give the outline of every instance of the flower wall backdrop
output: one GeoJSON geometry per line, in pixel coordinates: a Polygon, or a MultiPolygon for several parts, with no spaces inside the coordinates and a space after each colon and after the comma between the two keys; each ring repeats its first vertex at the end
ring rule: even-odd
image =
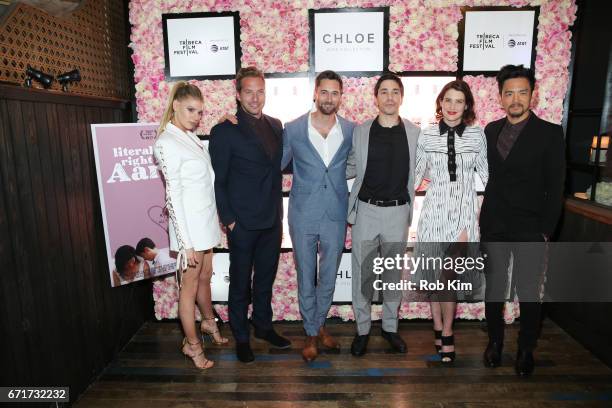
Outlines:
{"type": "MultiPolygon", "coordinates": [[[[268,73],[295,73],[308,71],[308,9],[390,6],[389,69],[393,71],[458,71],[458,24],[461,19],[460,6],[540,6],[535,68],[537,80],[534,111],[545,120],[560,123],[563,116],[563,99],[568,88],[571,39],[569,28],[575,20],[576,5],[574,0],[408,0],[401,1],[272,0],[132,0],[130,4],[131,40],[135,70],[136,97],[139,122],[159,122],[172,83],[165,81],[161,13],[172,13],[239,10],[241,19],[242,66],[254,64],[268,73]]],[[[281,257],[274,293],[274,311],[276,320],[299,320],[295,271],[292,254],[284,253],[281,257]]],[[[198,132],[206,134],[222,115],[235,110],[234,85],[232,80],[215,81],[193,81],[205,94],[205,114],[198,132]]],[[[341,114],[350,120],[361,122],[376,115],[371,91],[377,78],[344,78],[345,92],[341,114]]],[[[475,95],[478,122],[481,126],[502,116],[495,79],[481,76],[465,76],[475,95]]],[[[173,276],[154,282],[155,313],[157,318],[175,318],[177,314],[176,290],[173,276]]],[[[428,304],[406,302],[401,307],[401,317],[430,318],[428,304]]],[[[460,304],[456,315],[461,318],[483,319],[483,304],[460,304]]],[[[330,315],[352,320],[351,306],[333,306],[330,315]]],[[[511,321],[518,315],[518,307],[507,307],[505,321],[511,321]]],[[[290,187],[291,179],[286,175],[283,188],[286,192],[290,187]]],[[[217,305],[217,310],[226,319],[226,307],[217,305]]],[[[373,308],[373,315],[380,316],[380,306],[373,308]]]]}

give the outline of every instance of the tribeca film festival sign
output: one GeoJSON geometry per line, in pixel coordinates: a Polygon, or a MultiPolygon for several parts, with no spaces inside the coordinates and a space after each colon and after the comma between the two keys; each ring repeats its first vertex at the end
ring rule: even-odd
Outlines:
{"type": "Polygon", "coordinates": [[[314,58],[314,71],[319,72],[330,69],[339,72],[381,73],[386,65],[387,46],[388,39],[386,31],[388,24],[388,9],[382,8],[372,9],[330,9],[310,10],[311,37],[311,58],[314,58]]]}
{"type": "Polygon", "coordinates": [[[488,71],[497,71],[506,64],[522,64],[526,67],[531,67],[533,59],[533,48],[535,16],[535,10],[519,10],[507,11],[485,10],[467,10],[465,14],[465,25],[463,51],[463,71],[479,72],[488,71]]]}
{"type": "Polygon", "coordinates": [[[216,79],[233,78],[239,68],[239,46],[236,34],[239,30],[238,12],[227,12],[225,13],[199,13],[163,14],[162,19],[164,32],[165,62],[166,77],[172,79],[206,79],[216,79]]]}

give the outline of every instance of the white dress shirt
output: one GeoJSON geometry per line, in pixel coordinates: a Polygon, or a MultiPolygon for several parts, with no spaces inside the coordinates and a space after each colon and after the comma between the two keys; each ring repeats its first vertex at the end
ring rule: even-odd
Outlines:
{"type": "Polygon", "coordinates": [[[335,123],[329,132],[326,138],[323,137],[312,124],[311,113],[308,117],[308,133],[309,139],[319,154],[325,165],[325,166],[329,166],[330,163],[335,154],[340,147],[343,141],[343,136],[340,124],[336,115],[335,118],[335,123]]]}

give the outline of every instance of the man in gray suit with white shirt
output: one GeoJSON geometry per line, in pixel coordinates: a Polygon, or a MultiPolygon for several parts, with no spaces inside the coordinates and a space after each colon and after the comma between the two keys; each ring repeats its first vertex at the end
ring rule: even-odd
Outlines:
{"type": "MultiPolygon", "coordinates": [[[[348,222],[352,225],[352,302],[358,331],[351,346],[351,353],[355,356],[363,356],[366,352],[371,325],[371,298],[373,291],[372,284],[375,278],[371,262],[373,256],[394,257],[405,253],[409,226],[411,221],[414,198],[414,174],[416,149],[420,128],[399,116],[399,109],[403,99],[404,89],[400,78],[391,72],[381,75],[375,86],[374,92],[379,112],[377,118],[365,122],[354,130],[352,148],[347,161],[347,178],[355,178],[349,199],[348,222]]],[[[401,298],[401,291],[383,291],[382,335],[396,352],[406,353],[406,344],[398,334],[398,314],[401,298]]],[[[401,276],[401,271],[397,269],[393,271],[385,271],[388,280],[397,281],[401,276]]]]}
{"type": "Polygon", "coordinates": [[[283,155],[281,167],[285,167],[293,159],[293,181],[289,200],[288,219],[296,263],[300,312],[303,318],[306,337],[302,355],[308,363],[318,356],[318,343],[328,349],[339,349],[339,344],[326,330],[325,321],[332,302],[337,272],[343,251],[346,231],[346,210],[348,199],[348,190],[345,176],[347,157],[351,147],[354,124],[337,115],[341,102],[343,85],[341,77],[333,71],[323,71],[316,78],[314,95],[316,111],[307,113],[286,124],[283,135],[283,155]],[[319,260],[317,269],[317,252],[319,260]]]}

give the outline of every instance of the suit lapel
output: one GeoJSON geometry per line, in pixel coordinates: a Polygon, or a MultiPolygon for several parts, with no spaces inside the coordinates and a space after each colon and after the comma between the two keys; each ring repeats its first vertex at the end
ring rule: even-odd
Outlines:
{"type": "MultiPolygon", "coordinates": [[[[342,142],[338,148],[331,161],[330,162],[330,166],[335,163],[335,161],[340,159],[341,153],[344,149],[346,145],[352,138],[352,134],[349,129],[349,125],[339,116],[337,114],[337,119],[341,129],[342,135],[342,142]]],[[[346,160],[346,153],[345,158],[346,160]]]]}
{"type": "Polygon", "coordinates": [[[408,121],[402,118],[399,119],[403,121],[402,122],[404,127],[405,134],[406,132],[407,142],[409,147],[409,151],[410,159],[413,160],[412,156],[417,152],[415,152],[416,146],[413,142],[412,138],[411,137],[411,132],[409,132],[410,127],[411,123],[408,121]]]}
{"type": "Polygon", "coordinates": [[[343,143],[351,140],[352,138],[352,132],[351,132],[349,123],[344,119],[339,116],[338,115],[338,120],[340,124],[342,130],[343,138],[343,143]]]}
{"type": "Polygon", "coordinates": [[[418,134],[416,138],[413,136],[414,132],[410,131],[412,123],[405,119],[401,118],[399,119],[402,120],[404,126],[404,130],[406,134],[408,147],[409,151],[409,160],[408,189],[410,199],[412,202],[414,194],[413,195],[414,190],[413,186],[414,182],[414,171],[416,164],[416,154],[418,134]]]}
{"type": "MultiPolygon", "coordinates": [[[[277,149],[276,153],[273,157],[269,157],[266,152],[265,156],[268,157],[271,162],[275,161],[277,158],[280,162],[282,155],[283,150],[282,145],[283,144],[282,135],[283,129],[281,124],[280,128],[276,126],[275,122],[273,122],[269,116],[263,114],[263,117],[272,131],[276,139],[277,149]]],[[[260,143],[260,144],[263,150],[263,145],[260,143]]],[[[265,148],[264,151],[265,154],[265,148]]]]}
{"type": "Polygon", "coordinates": [[[179,129],[175,125],[169,124],[171,125],[166,127],[166,130],[169,131],[174,135],[177,142],[196,154],[206,157],[204,150],[204,145],[192,138],[197,138],[197,136],[187,134],[179,129]]]}
{"type": "Polygon", "coordinates": [[[310,112],[308,112],[304,117],[303,123],[300,127],[301,131],[301,136],[304,143],[318,162],[319,162],[321,166],[326,167],[324,162],[321,156],[312,143],[309,136],[309,127],[308,127],[310,112]]]}
{"type": "Polygon", "coordinates": [[[309,136],[309,129],[308,124],[309,122],[310,112],[304,116],[304,123],[300,127],[302,130],[302,136],[304,143],[308,146],[311,153],[315,156],[317,161],[325,168],[331,167],[341,156],[341,151],[345,146],[348,140],[352,139],[352,134],[349,134],[348,125],[343,125],[343,122],[340,117],[336,114],[336,119],[340,125],[342,134],[342,141],[340,145],[334,154],[330,161],[329,166],[326,166],[321,156],[312,143],[309,136]]]}
{"type": "Polygon", "coordinates": [[[270,119],[270,117],[264,114],[262,114],[264,119],[272,130],[276,138],[277,143],[280,143],[279,146],[282,145],[282,126],[280,129],[276,127],[274,122],[270,119]]]}
{"type": "MultiPolygon", "coordinates": [[[[371,128],[373,121],[371,121],[367,127],[362,137],[364,139],[362,143],[360,143],[360,147],[362,147],[361,152],[361,166],[360,171],[362,181],[364,177],[367,165],[369,146],[369,140],[371,128]]],[[[377,116],[374,120],[377,120],[377,116]]]]}
{"type": "MultiPolygon", "coordinates": [[[[497,143],[501,132],[508,118],[502,118],[491,130],[491,138],[490,145],[497,160],[503,164],[504,160],[497,148],[497,143]]],[[[489,143],[488,139],[486,143],[489,143]]]]}

